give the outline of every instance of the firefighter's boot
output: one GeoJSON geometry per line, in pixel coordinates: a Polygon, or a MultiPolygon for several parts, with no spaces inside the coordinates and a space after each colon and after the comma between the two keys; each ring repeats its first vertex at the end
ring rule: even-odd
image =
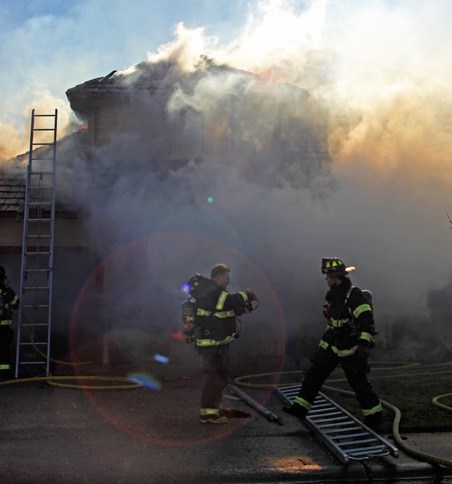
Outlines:
{"type": "Polygon", "coordinates": [[[302,420],[305,419],[308,412],[308,410],[304,407],[296,403],[292,404],[293,405],[283,407],[283,411],[302,420]]]}

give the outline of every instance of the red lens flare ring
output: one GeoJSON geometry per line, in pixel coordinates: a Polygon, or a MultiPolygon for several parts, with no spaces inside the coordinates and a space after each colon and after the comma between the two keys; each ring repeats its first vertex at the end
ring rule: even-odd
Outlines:
{"type": "MultiPolygon", "coordinates": [[[[114,274],[117,267],[136,268],[147,274],[141,279],[163,280],[161,286],[164,290],[183,297],[180,289],[185,279],[191,277],[187,272],[187,256],[193,255],[202,267],[210,267],[219,261],[224,261],[231,265],[233,273],[232,279],[238,278],[237,274],[244,274],[259,287],[260,308],[250,316],[242,326],[242,337],[231,346],[231,359],[246,351],[238,348],[234,353],[234,345],[246,344],[247,325],[259,325],[262,331],[261,321],[271,310],[273,319],[272,329],[274,333],[266,340],[272,342],[272,351],[281,356],[273,369],[279,374],[283,366],[286,334],[283,312],[277,293],[263,272],[249,257],[225,242],[200,234],[169,232],[145,236],[120,247],[101,261],[85,281],[74,306],[70,322],[69,341],[71,357],[78,378],[83,379],[81,362],[94,356],[83,353],[87,347],[101,346],[101,337],[90,333],[90,324],[95,324],[86,317],[92,310],[93,301],[98,304],[99,280],[104,285],[109,274],[114,274]],[[169,272],[176,274],[171,284],[163,277],[169,272]],[[89,341],[85,334],[90,335],[93,341],[89,341]]],[[[169,356],[155,352],[149,355],[148,366],[128,374],[129,382],[141,385],[139,397],[133,396],[137,413],[141,408],[136,402],[143,398],[146,402],[146,423],[130,417],[130,402],[123,402],[125,398],[130,399],[131,392],[118,392],[117,404],[112,403],[112,398],[103,397],[109,392],[95,392],[88,388],[83,388],[84,393],[97,412],[122,432],[141,440],[168,447],[194,446],[207,443],[225,436],[246,424],[248,419],[233,419],[226,425],[219,425],[206,434],[204,425],[190,425],[191,431],[184,435],[177,424],[174,429],[162,428],[158,416],[159,411],[171,411],[164,408],[158,408],[161,395],[166,395],[172,379],[153,374],[156,365],[161,365],[156,369],[179,371],[169,356]],[[157,416],[152,420],[154,410],[157,416]]],[[[188,418],[193,420],[193,424],[198,424],[200,388],[195,393],[188,418]]],[[[167,340],[179,348],[186,343],[169,335],[172,331],[167,331],[167,340]]],[[[263,405],[268,399],[271,389],[259,398],[263,405]]],[[[152,327],[148,326],[148,333],[152,334],[152,327]]],[[[254,333],[256,328],[248,329],[254,333]]]]}

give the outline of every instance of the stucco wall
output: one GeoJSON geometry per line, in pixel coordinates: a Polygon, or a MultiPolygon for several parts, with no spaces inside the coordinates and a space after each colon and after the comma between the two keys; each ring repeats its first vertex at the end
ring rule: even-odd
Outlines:
{"type": "MultiPolygon", "coordinates": [[[[55,246],[60,247],[84,247],[88,245],[87,235],[82,220],[74,218],[57,218],[55,225],[55,246]]],[[[22,247],[23,225],[23,220],[19,221],[14,217],[0,217],[0,254],[3,249],[22,247]]]]}

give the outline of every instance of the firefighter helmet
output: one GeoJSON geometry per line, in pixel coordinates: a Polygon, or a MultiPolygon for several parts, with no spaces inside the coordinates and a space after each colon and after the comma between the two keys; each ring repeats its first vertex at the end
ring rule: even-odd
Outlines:
{"type": "Polygon", "coordinates": [[[355,271],[355,267],[351,266],[352,267],[347,267],[341,259],[333,257],[335,258],[322,258],[322,264],[321,268],[322,274],[329,274],[346,275],[351,272],[355,271]]]}

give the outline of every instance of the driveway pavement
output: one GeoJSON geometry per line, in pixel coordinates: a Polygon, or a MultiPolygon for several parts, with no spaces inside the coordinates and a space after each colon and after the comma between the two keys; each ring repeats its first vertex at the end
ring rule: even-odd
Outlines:
{"type": "MultiPolygon", "coordinates": [[[[388,457],[343,465],[297,420],[281,412],[281,402],[267,390],[244,390],[283,419],[283,426],[268,420],[241,401],[229,395],[223,400],[227,406],[252,412],[252,418],[231,420],[227,425],[208,425],[199,423],[197,416],[202,379],[199,373],[187,377],[169,376],[156,380],[150,375],[141,375],[147,386],[130,390],[95,391],[52,387],[41,381],[1,386],[0,425],[0,474],[2,483],[67,483],[76,481],[90,483],[238,482],[242,483],[261,482],[395,482],[408,479],[412,482],[452,482],[452,469],[442,468],[410,458],[402,452],[399,458],[388,457]]],[[[451,434],[406,434],[406,442],[420,450],[451,459],[452,453],[451,434]]]]}

